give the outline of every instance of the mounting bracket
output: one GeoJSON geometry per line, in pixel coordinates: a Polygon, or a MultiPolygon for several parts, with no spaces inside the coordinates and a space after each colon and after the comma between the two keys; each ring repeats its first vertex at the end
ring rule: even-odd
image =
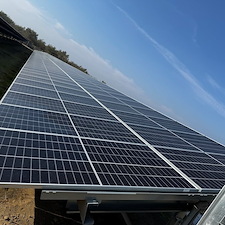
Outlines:
{"type": "Polygon", "coordinates": [[[94,220],[91,216],[90,211],[90,206],[98,206],[99,204],[99,202],[97,200],[93,199],[89,199],[87,200],[77,200],[77,204],[80,212],[81,220],[83,225],[92,225],[94,224],[94,220]]]}

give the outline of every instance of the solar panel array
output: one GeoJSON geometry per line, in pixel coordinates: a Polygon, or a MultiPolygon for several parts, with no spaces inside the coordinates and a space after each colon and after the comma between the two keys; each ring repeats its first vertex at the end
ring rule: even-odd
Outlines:
{"type": "Polygon", "coordinates": [[[225,147],[219,144],[117,91],[57,59],[45,53],[34,51],[1,101],[0,108],[0,184],[43,186],[80,189],[117,190],[149,190],[174,191],[178,190],[189,191],[218,191],[225,183],[225,147]]]}

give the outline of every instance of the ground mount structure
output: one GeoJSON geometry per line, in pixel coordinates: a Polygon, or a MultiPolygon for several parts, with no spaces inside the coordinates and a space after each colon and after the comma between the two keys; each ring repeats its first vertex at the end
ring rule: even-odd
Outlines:
{"type": "Polygon", "coordinates": [[[146,209],[155,210],[191,210],[194,205],[207,202],[211,202],[214,197],[225,184],[225,147],[218,143],[179,123],[117,91],[46,53],[34,51],[19,73],[10,87],[0,102],[0,185],[7,187],[30,187],[43,189],[42,199],[62,199],[78,201],[78,206],[83,215],[83,224],[87,218],[88,209],[97,205],[100,211],[104,205],[112,209],[125,207],[134,210],[138,203],[140,211],[146,209]]]}
{"type": "Polygon", "coordinates": [[[17,31],[8,23],[0,16],[0,37],[2,36],[6,38],[11,38],[9,39],[15,40],[21,43],[28,43],[28,40],[24,37],[17,31]]]}

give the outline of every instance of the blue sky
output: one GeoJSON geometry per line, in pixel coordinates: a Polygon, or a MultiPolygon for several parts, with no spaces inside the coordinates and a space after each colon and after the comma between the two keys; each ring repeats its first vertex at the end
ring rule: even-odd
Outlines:
{"type": "Polygon", "coordinates": [[[156,0],[68,0],[64,1],[58,0],[0,0],[0,9],[6,12],[13,20],[20,25],[34,29],[38,33],[40,38],[62,50],[66,50],[70,55],[71,60],[88,69],[89,73],[111,86],[175,119],[220,142],[225,144],[225,51],[225,30],[225,16],[224,12],[225,1],[221,0],[214,1],[208,0],[156,0]]]}

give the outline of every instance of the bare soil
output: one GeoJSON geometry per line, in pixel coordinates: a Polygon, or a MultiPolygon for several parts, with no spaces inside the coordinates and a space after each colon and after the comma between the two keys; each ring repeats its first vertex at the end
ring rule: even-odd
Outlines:
{"type": "Polygon", "coordinates": [[[9,189],[1,188],[0,191],[0,224],[5,225],[12,224],[17,225],[33,225],[34,223],[34,208],[35,204],[34,197],[34,190],[32,189],[9,189]]]}
{"type": "MultiPolygon", "coordinates": [[[[81,219],[79,214],[66,214],[66,201],[54,201],[40,200],[40,196],[41,190],[27,189],[18,189],[12,188],[8,189],[2,188],[0,190],[0,225],[81,225],[81,219]]],[[[170,224],[171,219],[174,217],[173,213],[128,213],[129,218],[134,225],[166,225],[170,224]]],[[[92,216],[94,219],[96,225],[112,225],[116,224],[121,225],[126,225],[121,213],[93,213],[92,216]]]]}
{"type": "MultiPolygon", "coordinates": [[[[66,214],[66,201],[52,201],[40,200],[40,196],[41,190],[27,189],[23,189],[9,188],[11,189],[0,188],[0,225],[78,225],[82,224],[79,214],[66,214]]],[[[93,214],[95,225],[100,225],[107,224],[109,225],[114,224],[123,225],[125,224],[121,214],[109,214],[93,214]]]]}

